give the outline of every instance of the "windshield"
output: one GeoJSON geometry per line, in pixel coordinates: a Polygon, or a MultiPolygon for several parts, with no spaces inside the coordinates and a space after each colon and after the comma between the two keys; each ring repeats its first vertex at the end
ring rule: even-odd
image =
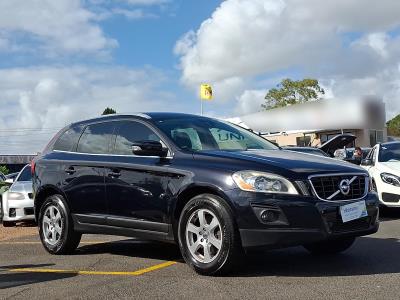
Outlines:
{"type": "Polygon", "coordinates": [[[16,181],[30,181],[32,180],[30,167],[28,166],[26,166],[20,173],[17,178],[16,181]]]}
{"type": "Polygon", "coordinates": [[[209,150],[221,150],[234,151],[258,149],[275,150],[279,148],[261,137],[238,126],[212,119],[206,118],[185,118],[161,120],[157,122],[157,126],[182,150],[196,151],[209,150]]]}
{"type": "Polygon", "coordinates": [[[380,162],[399,161],[400,161],[400,143],[394,143],[392,144],[382,144],[380,148],[379,153],[378,161],[380,162]]]}

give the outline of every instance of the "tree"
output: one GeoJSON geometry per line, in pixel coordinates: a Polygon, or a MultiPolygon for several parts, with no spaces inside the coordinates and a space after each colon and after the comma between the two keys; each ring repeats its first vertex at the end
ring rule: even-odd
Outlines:
{"type": "Polygon", "coordinates": [[[103,112],[102,115],[116,114],[116,110],[115,110],[112,108],[107,107],[103,112]]]}
{"type": "Polygon", "coordinates": [[[400,136],[400,114],[390,120],[386,123],[387,127],[389,137],[390,136],[400,136]]]}
{"type": "Polygon", "coordinates": [[[5,166],[4,165],[0,165],[0,172],[4,174],[5,175],[7,175],[9,173],[9,169],[5,166]]]}
{"type": "Polygon", "coordinates": [[[325,94],[325,90],[319,86],[318,80],[306,78],[302,80],[294,81],[290,79],[283,79],[281,83],[275,88],[270,89],[265,97],[266,101],[262,106],[266,110],[279,107],[283,107],[289,105],[311,101],[320,99],[320,96],[325,94]]]}

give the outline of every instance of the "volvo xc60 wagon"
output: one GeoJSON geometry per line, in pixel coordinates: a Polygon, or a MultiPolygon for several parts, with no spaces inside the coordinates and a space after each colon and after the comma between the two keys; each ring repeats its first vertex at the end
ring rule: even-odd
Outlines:
{"type": "Polygon", "coordinates": [[[370,190],[369,177],[366,171],[356,166],[329,158],[283,150],[254,133],[226,122],[210,118],[178,113],[149,113],[130,115],[112,115],[74,123],[61,130],[50,142],[44,151],[32,164],[35,210],[41,240],[48,253],[65,254],[74,251],[85,233],[110,234],[177,243],[187,264],[201,274],[214,274],[226,272],[240,261],[240,255],[251,249],[284,247],[302,245],[312,253],[325,254],[337,253],[349,249],[356,237],[375,233],[378,229],[378,196],[370,190]]]}

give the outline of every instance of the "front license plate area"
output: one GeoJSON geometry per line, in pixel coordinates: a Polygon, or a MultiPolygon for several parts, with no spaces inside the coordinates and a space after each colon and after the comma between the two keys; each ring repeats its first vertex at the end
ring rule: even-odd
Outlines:
{"type": "Polygon", "coordinates": [[[340,207],[340,214],[342,218],[343,223],[344,223],[361,218],[368,216],[368,213],[366,207],[365,201],[360,201],[352,203],[351,203],[340,207]]]}

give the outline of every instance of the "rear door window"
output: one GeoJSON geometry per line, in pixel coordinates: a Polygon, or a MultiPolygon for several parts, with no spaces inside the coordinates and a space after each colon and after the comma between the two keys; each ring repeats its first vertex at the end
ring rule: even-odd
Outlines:
{"type": "Polygon", "coordinates": [[[81,134],[82,128],[82,126],[76,126],[69,129],[62,134],[55,143],[53,149],[53,150],[66,151],[74,151],[76,148],[77,143],[81,134]]]}
{"type": "Polygon", "coordinates": [[[132,149],[132,145],[136,142],[141,141],[154,141],[161,142],[160,138],[150,128],[143,124],[138,122],[132,121],[123,121],[118,123],[118,127],[115,139],[115,145],[112,153],[119,155],[133,155],[132,149]]]}
{"type": "Polygon", "coordinates": [[[105,122],[103,123],[98,123],[87,126],[84,131],[78,143],[77,152],[83,153],[96,154],[109,154],[109,147],[111,139],[115,126],[115,122],[105,122]]]}

